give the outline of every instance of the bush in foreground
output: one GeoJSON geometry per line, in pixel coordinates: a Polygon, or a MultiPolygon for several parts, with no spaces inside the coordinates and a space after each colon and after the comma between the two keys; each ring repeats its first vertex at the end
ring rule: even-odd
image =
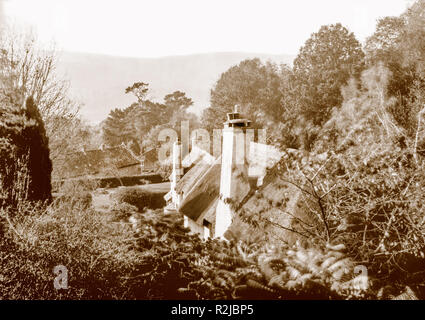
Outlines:
{"type": "Polygon", "coordinates": [[[241,242],[224,242],[217,240],[202,241],[197,235],[191,235],[183,226],[182,217],[178,214],[163,214],[162,210],[137,213],[131,205],[120,209],[131,211],[119,221],[113,214],[101,213],[77,204],[55,203],[46,208],[28,207],[26,211],[12,215],[6,210],[1,210],[0,264],[0,296],[4,299],[248,299],[306,299],[334,299],[368,297],[362,288],[367,278],[357,279],[353,269],[357,265],[351,260],[346,258],[341,248],[317,248],[258,246],[248,246],[241,242]],[[56,276],[52,270],[59,265],[65,266],[69,271],[68,289],[54,290],[53,282],[56,276]],[[134,228],[125,220],[129,214],[137,217],[138,227],[134,228]]]}
{"type": "Polygon", "coordinates": [[[136,187],[126,188],[120,189],[115,193],[114,197],[117,203],[126,203],[136,207],[138,210],[142,211],[146,209],[156,209],[163,208],[165,205],[164,194],[162,193],[152,192],[145,189],[140,188],[136,187]]]}
{"type": "Polygon", "coordinates": [[[120,277],[131,272],[137,260],[137,252],[130,249],[131,245],[127,241],[131,231],[130,227],[124,224],[111,223],[108,216],[87,208],[77,202],[70,203],[62,202],[57,202],[46,208],[39,208],[33,211],[29,207],[26,211],[12,214],[6,210],[1,211],[1,222],[3,233],[0,240],[0,258],[2,267],[0,273],[0,297],[4,299],[118,299],[125,298],[126,284],[120,277]],[[53,272],[54,266],[62,265],[66,267],[69,273],[68,290],[55,290],[53,283],[56,276],[53,272]]]}

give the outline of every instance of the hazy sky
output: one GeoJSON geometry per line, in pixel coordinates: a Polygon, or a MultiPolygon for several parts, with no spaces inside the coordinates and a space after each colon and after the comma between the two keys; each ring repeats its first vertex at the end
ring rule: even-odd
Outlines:
{"type": "Polygon", "coordinates": [[[47,41],[54,39],[59,47],[65,50],[100,53],[125,56],[154,57],[181,54],[227,51],[240,51],[279,54],[296,54],[299,48],[311,34],[319,29],[321,25],[340,22],[354,32],[358,39],[362,41],[373,32],[377,18],[390,15],[398,15],[404,11],[411,0],[237,0],[52,0],[1,0],[4,4],[4,11],[13,24],[30,26],[37,32],[40,40],[47,41]]]}

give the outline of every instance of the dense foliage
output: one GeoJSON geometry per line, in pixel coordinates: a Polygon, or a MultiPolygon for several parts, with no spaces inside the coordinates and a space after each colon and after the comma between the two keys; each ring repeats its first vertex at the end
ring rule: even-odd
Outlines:
{"type": "Polygon", "coordinates": [[[255,59],[242,61],[239,65],[231,67],[230,69],[223,73],[211,91],[211,106],[203,112],[202,122],[205,124],[205,129],[211,131],[214,129],[221,129],[224,121],[226,120],[226,113],[233,111],[235,105],[239,106],[242,113],[257,123],[264,124],[277,116],[280,117],[281,109],[280,101],[281,99],[281,93],[280,89],[281,83],[280,72],[290,72],[286,66],[278,67],[271,63],[264,64],[257,58],[255,59]]]}
{"type": "MultiPolygon", "coordinates": [[[[373,271],[384,277],[388,276],[400,280],[407,281],[406,277],[416,277],[415,272],[421,271],[425,265],[424,255],[425,245],[425,229],[422,205],[423,201],[424,159],[418,153],[415,141],[396,125],[390,113],[385,107],[385,103],[392,103],[378,95],[380,85],[370,88],[358,97],[346,102],[340,112],[335,114],[325,127],[326,137],[334,137],[333,141],[323,141],[317,149],[330,150],[328,162],[317,179],[326,178],[327,183],[334,186],[326,200],[327,209],[336,229],[335,236],[345,238],[357,260],[367,261],[373,271]]],[[[363,78],[367,82],[368,73],[363,78]]],[[[381,73],[381,82],[385,74],[381,73]]]]}
{"type": "MultiPolygon", "coordinates": [[[[301,205],[316,218],[317,224],[311,228],[314,236],[309,235],[310,242],[325,243],[335,241],[346,246],[348,256],[366,266],[371,276],[376,277],[377,281],[391,286],[394,291],[407,285],[423,296],[425,276],[423,269],[425,265],[424,218],[423,210],[424,121],[425,91],[423,66],[425,37],[417,37],[424,32],[425,1],[419,0],[400,17],[387,17],[378,21],[377,30],[367,41],[364,54],[355,37],[340,25],[324,26],[305,43],[295,61],[292,73],[280,80],[285,91],[281,91],[280,98],[281,118],[276,117],[274,122],[266,125],[272,141],[282,148],[293,147],[310,151],[302,158],[286,160],[284,164],[288,171],[284,176],[302,192],[301,205]]],[[[256,77],[239,71],[237,81],[242,84],[256,77]]],[[[254,224],[251,232],[262,232],[254,224]]],[[[266,87],[273,93],[273,86],[266,87]]]]}
{"type": "Polygon", "coordinates": [[[322,26],[317,33],[312,34],[301,49],[294,62],[295,83],[299,97],[299,114],[316,125],[320,125],[329,118],[331,109],[342,104],[342,96],[340,90],[341,86],[346,85],[351,76],[357,79],[363,68],[364,60],[364,54],[359,43],[353,34],[340,24],[322,26]]]}
{"type": "Polygon", "coordinates": [[[424,61],[424,38],[425,20],[423,17],[425,6],[425,1],[417,1],[413,6],[402,15],[398,17],[386,17],[379,20],[377,26],[375,33],[367,39],[365,48],[368,65],[373,66],[380,63],[390,71],[389,76],[388,84],[386,88],[388,95],[393,97],[398,101],[389,110],[398,123],[411,133],[415,130],[416,121],[416,117],[422,107],[418,109],[416,101],[418,93],[418,89],[423,90],[425,83],[425,75],[423,67],[424,61]]]}
{"type": "Polygon", "coordinates": [[[126,203],[130,205],[135,206],[138,210],[142,211],[145,209],[156,209],[161,208],[165,206],[164,193],[154,192],[138,187],[133,187],[131,188],[120,189],[115,193],[114,197],[117,203],[126,203]]]}
{"type": "Polygon", "coordinates": [[[46,134],[49,139],[50,156],[53,161],[59,156],[80,147],[76,126],[81,125],[81,121],[78,116],[80,104],[70,96],[70,83],[58,73],[59,57],[54,45],[47,48],[40,46],[35,35],[31,32],[23,32],[15,30],[12,26],[3,26],[0,32],[0,49],[3,60],[2,69],[5,74],[13,77],[13,86],[19,89],[21,94],[26,97],[32,97],[39,110],[44,123],[46,134]]]}
{"type": "Polygon", "coordinates": [[[194,103],[191,99],[187,97],[184,92],[178,91],[165,95],[163,103],[153,102],[147,98],[148,92],[148,84],[142,82],[138,82],[127,88],[125,93],[133,93],[137,101],[128,107],[123,109],[116,108],[111,111],[108,117],[102,125],[103,140],[106,145],[113,146],[119,145],[123,143],[129,146],[138,156],[151,148],[157,147],[159,132],[163,129],[173,129],[177,132],[180,132],[181,121],[190,121],[193,128],[194,127],[196,116],[188,114],[187,109],[194,103]]]}
{"type": "Polygon", "coordinates": [[[298,247],[247,245],[234,242],[227,243],[217,240],[202,241],[197,235],[190,235],[183,225],[183,218],[177,214],[165,214],[161,211],[145,211],[141,213],[133,206],[121,206],[121,215],[117,217],[116,212],[102,213],[80,206],[79,202],[69,203],[58,202],[51,205],[46,209],[29,207],[21,214],[14,215],[12,219],[7,218],[6,211],[2,211],[0,247],[1,247],[0,296],[4,299],[245,299],[276,299],[280,298],[293,299],[307,298],[326,299],[337,299],[363,296],[368,282],[364,274],[358,277],[354,271],[355,263],[344,257],[343,246],[337,246],[320,249],[298,247]],[[54,281],[57,275],[52,270],[59,265],[68,269],[68,289],[54,289],[54,281]]]}
{"type": "Polygon", "coordinates": [[[49,156],[49,151],[48,140],[42,119],[37,107],[32,98],[28,98],[23,106],[17,100],[10,103],[3,103],[0,110],[1,117],[0,128],[0,139],[1,143],[0,150],[0,171],[2,187],[2,205],[15,205],[21,198],[32,201],[45,201],[51,199],[51,177],[52,165],[49,156]],[[15,183],[17,181],[21,182],[19,186],[15,183]]]}

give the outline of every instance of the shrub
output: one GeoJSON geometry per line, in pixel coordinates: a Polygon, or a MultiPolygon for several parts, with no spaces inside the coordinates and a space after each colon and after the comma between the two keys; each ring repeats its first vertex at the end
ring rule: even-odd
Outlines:
{"type": "Polygon", "coordinates": [[[127,203],[116,203],[111,207],[111,212],[116,221],[125,221],[129,219],[133,214],[137,213],[138,209],[134,206],[131,205],[127,203]]]}
{"type": "Polygon", "coordinates": [[[4,299],[113,299],[130,298],[126,294],[128,282],[122,279],[123,275],[129,274],[136,266],[138,259],[138,253],[131,249],[132,246],[130,240],[132,232],[129,225],[112,223],[109,215],[89,209],[83,209],[65,202],[59,203],[55,202],[46,209],[16,212],[12,216],[6,208],[1,210],[1,224],[3,228],[3,234],[0,240],[0,262],[2,266],[0,273],[0,296],[4,299]],[[53,283],[56,276],[53,272],[53,267],[60,265],[66,266],[69,273],[68,289],[55,290],[53,283]]]}
{"type": "Polygon", "coordinates": [[[91,192],[97,190],[99,186],[99,182],[95,179],[91,179],[87,178],[88,179],[70,180],[66,180],[62,182],[58,190],[59,193],[66,194],[72,194],[85,191],[91,192]]]}
{"type": "MultiPolygon", "coordinates": [[[[383,68],[368,70],[362,77],[364,91],[351,92],[341,108],[334,110],[331,118],[321,130],[321,138],[316,141],[311,152],[301,158],[282,159],[285,170],[278,171],[279,178],[286,180],[296,187],[301,195],[298,199],[297,207],[315,218],[313,222],[303,221],[303,230],[308,231],[308,237],[299,237],[300,242],[315,244],[322,248],[329,243],[340,243],[345,245],[345,257],[353,263],[357,261],[366,267],[375,287],[392,286],[391,295],[380,294],[381,297],[395,295],[409,287],[420,297],[425,297],[425,236],[425,223],[423,207],[425,200],[425,161],[418,142],[423,138],[423,123],[417,119],[417,136],[413,137],[397,125],[388,109],[392,101],[386,97],[385,91],[387,74],[383,68]]],[[[259,221],[264,214],[256,210],[244,220],[249,227],[248,231],[241,234],[234,233],[233,236],[249,240],[249,234],[255,231],[267,235],[267,229],[259,221]]],[[[351,297],[347,292],[340,292],[336,288],[343,284],[329,277],[318,280],[328,288],[334,288],[340,297],[351,297]]],[[[278,219],[280,214],[267,209],[267,213],[278,219]]],[[[323,248],[318,256],[325,257],[329,252],[323,248]]],[[[280,258],[287,265],[287,253],[280,258]]],[[[268,283],[256,281],[259,288],[268,283]]],[[[295,226],[296,220],[290,222],[291,229],[295,226]]],[[[289,285],[284,281],[280,287],[285,288],[289,285]]],[[[293,215],[297,212],[296,207],[289,213],[293,215]]],[[[367,293],[373,295],[377,292],[372,289],[367,293]]],[[[356,293],[355,297],[367,297],[356,293]]],[[[266,287],[263,292],[270,292],[266,287]]],[[[286,236],[282,241],[288,241],[286,236]]]]}
{"type": "Polygon", "coordinates": [[[159,174],[164,181],[168,181],[169,180],[172,173],[172,165],[167,163],[168,164],[161,164],[158,162],[156,162],[155,165],[155,172],[159,174]]]}
{"type": "Polygon", "coordinates": [[[78,205],[84,208],[89,208],[92,204],[93,197],[92,192],[96,190],[98,185],[97,181],[93,179],[88,179],[84,180],[82,179],[80,180],[67,180],[63,182],[59,189],[59,195],[56,199],[57,202],[65,203],[72,206],[78,205]]]}
{"type": "MultiPolygon", "coordinates": [[[[183,217],[178,214],[165,214],[149,210],[138,215],[138,228],[132,228],[130,224],[116,221],[116,216],[62,203],[53,203],[47,208],[18,213],[11,217],[6,209],[0,210],[0,224],[3,231],[0,240],[0,296],[4,299],[302,299],[320,299],[363,298],[374,297],[375,290],[366,295],[364,289],[370,283],[368,277],[357,277],[354,271],[357,264],[345,256],[343,246],[316,248],[279,246],[251,244],[247,245],[242,242],[224,242],[217,240],[204,241],[196,235],[190,234],[183,226],[183,217]],[[52,269],[59,265],[65,266],[69,272],[68,289],[54,290],[53,282],[56,276],[52,269]]],[[[134,208],[122,205],[123,212],[131,212],[134,208]]]]}
{"type": "Polygon", "coordinates": [[[317,216],[326,237],[318,238],[323,242],[328,240],[341,242],[345,244],[349,256],[367,266],[370,274],[393,287],[403,288],[407,285],[412,287],[418,293],[423,292],[425,257],[425,222],[423,213],[425,172],[425,159],[417,152],[414,139],[398,126],[387,109],[388,101],[385,96],[385,71],[375,73],[367,72],[362,80],[368,80],[364,87],[368,90],[345,102],[340,110],[335,111],[329,122],[324,126],[322,139],[317,141],[309,161],[302,170],[294,169],[291,173],[298,186],[308,185],[313,192],[302,192],[318,204],[317,216]],[[319,154],[326,155],[324,159],[320,159],[319,154]]]}
{"type": "Polygon", "coordinates": [[[119,189],[114,196],[118,203],[127,203],[138,208],[139,211],[142,211],[147,208],[152,209],[156,209],[161,208],[165,206],[165,201],[163,197],[165,195],[162,193],[152,192],[145,189],[139,188],[127,188],[119,189]]]}
{"type": "Polygon", "coordinates": [[[92,203],[93,197],[91,193],[87,191],[82,191],[70,195],[66,194],[62,195],[55,199],[57,202],[66,204],[72,206],[79,206],[83,209],[85,209],[91,207],[92,203]]]}
{"type": "Polygon", "coordinates": [[[133,186],[149,184],[159,183],[163,182],[163,178],[159,174],[153,173],[155,174],[147,174],[135,176],[130,176],[110,177],[100,178],[98,181],[99,187],[108,188],[115,188],[121,186],[133,186]]]}
{"type": "MultiPolygon", "coordinates": [[[[84,209],[64,203],[53,203],[46,209],[16,213],[11,218],[7,209],[2,209],[0,214],[3,233],[0,239],[0,262],[2,266],[0,273],[0,296],[4,299],[165,299],[198,298],[184,293],[178,289],[187,287],[190,282],[201,279],[205,262],[212,267],[224,268],[225,263],[215,264],[209,261],[209,246],[196,235],[190,235],[183,226],[183,219],[179,214],[165,215],[150,211],[139,215],[139,223],[144,228],[138,228],[136,234],[128,223],[116,223],[113,215],[97,212],[91,209],[84,209]],[[69,272],[68,289],[55,290],[53,283],[56,276],[53,272],[54,267],[60,265],[65,266],[69,272]]],[[[211,252],[211,256],[216,256],[218,251],[228,247],[217,244],[219,249],[211,252]]],[[[227,256],[216,258],[226,261],[227,256]]]]}
{"type": "Polygon", "coordinates": [[[369,148],[371,154],[360,163],[353,163],[351,159],[357,157],[352,149],[348,154],[336,155],[331,164],[322,172],[329,177],[335,176],[335,172],[340,171],[345,172],[334,179],[327,179],[333,187],[332,191],[327,195],[324,204],[333,238],[344,242],[349,249],[351,255],[358,261],[367,261],[370,272],[382,278],[390,277],[394,281],[411,284],[415,273],[423,270],[425,263],[424,255],[425,249],[425,229],[423,209],[423,204],[425,200],[423,192],[425,178],[423,160],[419,164],[415,163],[413,154],[408,150],[404,150],[391,145],[381,145],[382,149],[369,148]]]}

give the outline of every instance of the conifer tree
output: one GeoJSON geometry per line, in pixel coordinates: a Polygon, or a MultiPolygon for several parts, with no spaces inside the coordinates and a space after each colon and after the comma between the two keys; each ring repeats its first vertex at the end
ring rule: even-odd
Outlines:
{"type": "Polygon", "coordinates": [[[24,101],[17,90],[14,95],[9,95],[9,104],[3,99],[0,109],[0,173],[2,185],[2,206],[7,205],[15,205],[19,200],[42,201],[51,200],[51,178],[52,164],[49,155],[48,139],[46,135],[44,124],[39,111],[32,98],[26,99],[25,104],[20,101],[24,101]]]}

